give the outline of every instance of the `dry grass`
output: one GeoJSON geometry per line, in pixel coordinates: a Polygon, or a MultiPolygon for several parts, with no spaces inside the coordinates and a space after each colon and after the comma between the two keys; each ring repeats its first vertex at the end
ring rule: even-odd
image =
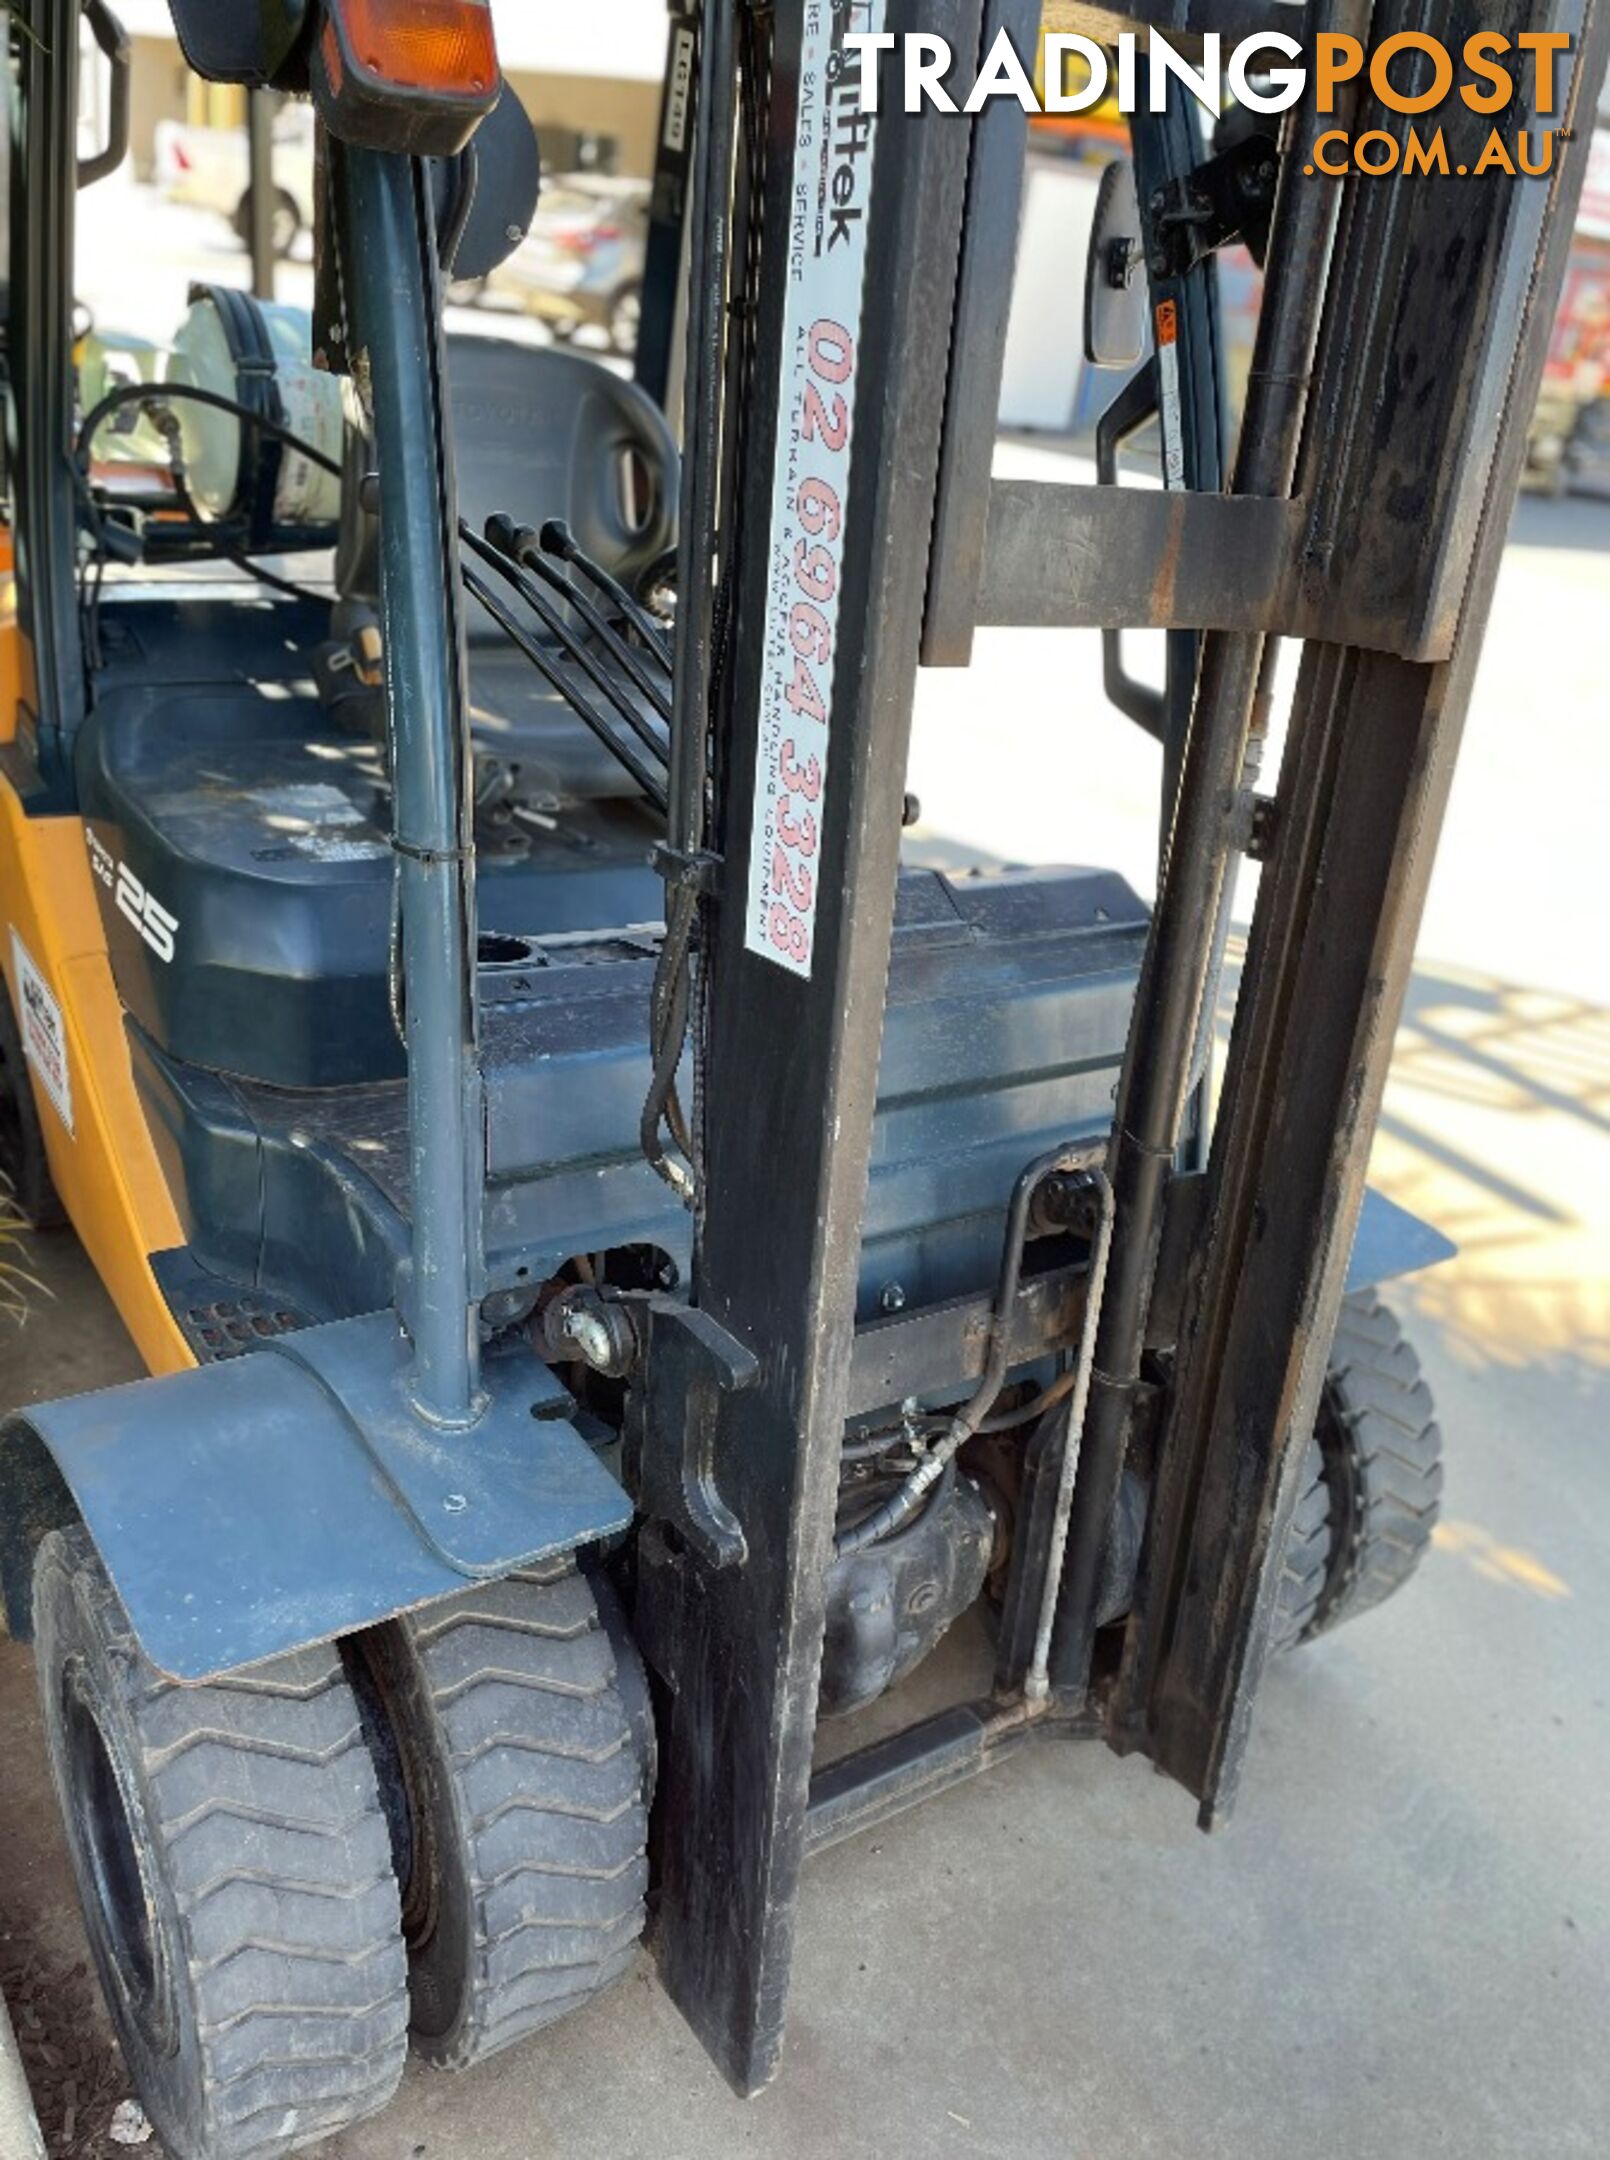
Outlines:
{"type": "Polygon", "coordinates": [[[19,1327],[27,1322],[36,1296],[50,1296],[50,1290],[23,1263],[27,1253],[26,1240],[33,1227],[16,1204],[8,1182],[0,1176],[0,1319],[19,1327]]]}

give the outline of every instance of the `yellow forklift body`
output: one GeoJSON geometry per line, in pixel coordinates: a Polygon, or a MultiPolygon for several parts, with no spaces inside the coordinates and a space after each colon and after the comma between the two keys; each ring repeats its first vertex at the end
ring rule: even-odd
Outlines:
{"type": "MultiPolygon", "coordinates": [[[[59,1021],[65,1088],[34,1087],[51,1173],[60,1199],[150,1372],[171,1374],[196,1362],[156,1283],[149,1256],[184,1243],[183,1233],[139,1103],[81,824],[75,817],[29,818],[10,781],[0,779],[0,960],[20,1026],[24,1007],[21,965],[31,963],[59,1021]]],[[[0,539],[0,740],[14,737],[20,682],[10,537],[0,539]]]]}

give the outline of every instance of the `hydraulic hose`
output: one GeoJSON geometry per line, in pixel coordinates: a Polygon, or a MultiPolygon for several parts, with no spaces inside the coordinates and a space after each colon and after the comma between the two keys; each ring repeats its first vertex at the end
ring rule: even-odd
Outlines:
{"type": "Polygon", "coordinates": [[[328,473],[339,478],[342,472],[340,464],[285,426],[233,399],[198,385],[179,383],[135,383],[113,387],[86,415],[79,428],[75,442],[75,465],[83,469],[96,431],[113,412],[132,404],[162,404],[177,400],[201,404],[226,413],[242,423],[291,448],[328,473]]]}
{"type": "MultiPolygon", "coordinates": [[[[1002,1391],[1010,1357],[1011,1323],[1016,1304],[1033,1197],[1053,1172],[1090,1172],[1100,1151],[1099,1145],[1085,1144],[1053,1150],[1031,1162],[1016,1180],[1009,1208],[982,1372],[974,1394],[947,1422],[939,1438],[890,1498],[861,1522],[834,1539],[837,1558],[858,1552],[897,1532],[915,1514],[924,1497],[969,1439],[980,1430],[1002,1391]]],[[[1090,1333],[1092,1308],[1087,1296],[1085,1334],[1090,1333]]],[[[1107,1245],[1102,1237],[1100,1258],[1104,1269],[1107,1245]]],[[[1081,1364],[1089,1363],[1081,1349],[1081,1364]]],[[[1110,1220],[1110,1193],[1106,1213],[1110,1220]]]]}

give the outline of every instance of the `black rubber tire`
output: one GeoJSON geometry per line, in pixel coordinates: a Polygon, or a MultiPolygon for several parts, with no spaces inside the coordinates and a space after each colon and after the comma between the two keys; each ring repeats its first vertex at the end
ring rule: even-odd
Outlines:
{"type": "Polygon", "coordinates": [[[626,1973],[644,1924],[648,1776],[632,1712],[647,1701],[634,1649],[605,1623],[591,1583],[566,1559],[473,1588],[365,1633],[351,1645],[369,1678],[371,1728],[383,1779],[397,1795],[392,1812],[410,1967],[413,2045],[427,2063],[463,2070],[580,2007],[626,1973]]]}
{"type": "Polygon", "coordinates": [[[1328,1577],[1332,1541],[1330,1488],[1326,1478],[1323,1454],[1316,1438],[1310,1438],[1305,1449],[1301,1490],[1288,1531],[1271,1637],[1274,1650],[1288,1650],[1304,1639],[1314,1622],[1328,1577]]]}
{"type": "Polygon", "coordinates": [[[334,1645],[294,1653],[205,1684],[182,1686],[160,1675],[143,1655],[89,1536],[80,1525],[42,1540],[33,1577],[37,1659],[50,1761],[92,1952],[135,2089],[171,2160],[255,2160],[324,2138],[385,2106],[406,2060],[406,1971],[387,1825],[353,1693],[334,1645]]]}
{"type": "Polygon", "coordinates": [[[1303,1484],[1288,1537],[1273,1635],[1276,1648],[1311,1639],[1383,1603],[1410,1579],[1429,1545],[1440,1507],[1442,1441],[1429,1388],[1397,1320],[1371,1291],[1343,1301],[1315,1432],[1305,1456],[1303,1484]]]}
{"type": "Polygon", "coordinates": [[[8,1197],[36,1232],[64,1227],[67,1217],[52,1180],[38,1110],[9,990],[0,978],[0,1199],[8,1197]]]}

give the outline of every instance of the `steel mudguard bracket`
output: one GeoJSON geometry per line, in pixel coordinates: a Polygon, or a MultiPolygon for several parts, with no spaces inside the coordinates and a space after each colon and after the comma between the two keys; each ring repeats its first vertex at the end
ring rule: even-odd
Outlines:
{"type": "Polygon", "coordinates": [[[570,1399],[549,1371],[524,1349],[485,1360],[486,1407],[473,1427],[454,1433],[430,1427],[406,1394],[410,1347],[388,1311],[296,1332],[238,1359],[33,1408],[0,1426],[0,1513],[7,1525],[0,1561],[12,1634],[28,1634],[31,1543],[75,1507],[93,1536],[145,1650],[164,1672],[191,1681],[354,1630],[464,1586],[626,1530],[632,1504],[569,1420],[570,1399]]]}

